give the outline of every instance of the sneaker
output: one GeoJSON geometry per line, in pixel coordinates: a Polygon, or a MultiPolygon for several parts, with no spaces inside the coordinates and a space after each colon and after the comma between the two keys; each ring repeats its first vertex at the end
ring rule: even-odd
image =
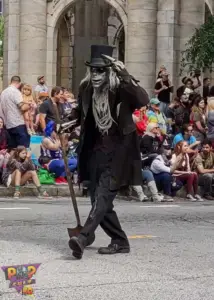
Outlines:
{"type": "Polygon", "coordinates": [[[63,177],[59,178],[61,179],[62,184],[68,185],[68,181],[63,177]]]}
{"type": "Polygon", "coordinates": [[[40,194],[38,196],[39,199],[52,199],[51,195],[50,197],[49,194],[45,191],[40,194]]]}
{"type": "Polygon", "coordinates": [[[205,199],[210,201],[214,201],[214,197],[208,194],[209,195],[205,195],[204,197],[205,199]]]}
{"type": "Polygon", "coordinates": [[[200,195],[196,194],[195,197],[195,199],[199,202],[204,202],[204,201],[200,195]]]}
{"type": "Polygon", "coordinates": [[[20,197],[20,191],[15,191],[13,198],[15,199],[19,199],[20,197]]]}
{"type": "MultiPolygon", "coordinates": [[[[65,179],[63,177],[59,177],[55,179],[55,184],[58,185],[64,185],[65,183],[65,179]]],[[[66,180],[66,182],[67,182],[67,181],[66,180]]]]}
{"type": "Polygon", "coordinates": [[[7,180],[6,185],[8,187],[10,187],[12,180],[12,176],[10,174],[7,180]]]}
{"type": "Polygon", "coordinates": [[[187,197],[186,198],[192,202],[196,202],[197,201],[191,194],[187,194],[187,197]]]}
{"type": "Polygon", "coordinates": [[[173,198],[172,197],[168,195],[164,195],[164,200],[161,201],[166,202],[174,202],[173,198]]]}

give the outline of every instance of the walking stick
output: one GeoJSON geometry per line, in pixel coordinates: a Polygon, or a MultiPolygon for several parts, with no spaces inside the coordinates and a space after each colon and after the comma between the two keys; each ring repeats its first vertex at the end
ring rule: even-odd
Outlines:
{"type": "MultiPolygon", "coordinates": [[[[81,224],[79,212],[77,202],[76,197],[73,186],[72,180],[72,176],[70,170],[68,166],[68,160],[65,145],[64,146],[63,134],[59,132],[60,133],[58,133],[62,149],[62,154],[65,166],[65,170],[67,178],[69,189],[70,195],[72,202],[75,215],[77,223],[77,226],[73,228],[67,228],[68,234],[70,238],[75,237],[73,236],[77,237],[80,233],[83,227],[81,224]]],[[[55,111],[57,125],[59,124],[60,126],[61,122],[60,120],[58,108],[56,103],[54,103],[54,107],[55,111]]],[[[95,235],[91,235],[93,236],[89,236],[87,246],[91,245],[94,241],[95,239],[95,235]]]]}

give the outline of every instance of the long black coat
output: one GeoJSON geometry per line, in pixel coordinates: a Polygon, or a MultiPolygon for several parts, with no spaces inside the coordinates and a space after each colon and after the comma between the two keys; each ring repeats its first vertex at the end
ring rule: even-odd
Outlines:
{"type": "MultiPolygon", "coordinates": [[[[109,102],[117,111],[119,132],[120,132],[121,145],[117,148],[112,162],[111,171],[112,175],[111,178],[110,189],[115,190],[125,185],[139,185],[142,181],[140,152],[139,143],[135,125],[132,118],[132,114],[136,108],[137,109],[148,104],[149,100],[148,95],[144,89],[130,81],[129,83],[125,82],[121,82],[120,86],[114,91],[116,92],[109,91],[109,102]]],[[[88,165],[93,149],[95,140],[93,139],[95,130],[95,125],[89,124],[87,122],[87,118],[92,102],[93,87],[89,84],[84,84],[80,87],[79,96],[79,103],[77,112],[81,129],[79,152],[79,175],[81,181],[90,180],[88,170],[88,165]]]]}

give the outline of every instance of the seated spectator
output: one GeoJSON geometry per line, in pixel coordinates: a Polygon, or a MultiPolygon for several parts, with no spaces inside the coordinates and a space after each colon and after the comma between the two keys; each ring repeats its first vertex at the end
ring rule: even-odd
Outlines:
{"type": "MultiPolygon", "coordinates": [[[[59,103],[62,97],[63,93],[63,91],[61,87],[54,87],[51,92],[51,98],[49,98],[43,102],[40,106],[39,110],[40,114],[40,125],[42,130],[44,131],[49,121],[56,121],[56,113],[54,105],[56,103],[58,106],[59,109],[59,103]]],[[[61,118],[61,115],[60,116],[61,118]]]]}
{"type": "Polygon", "coordinates": [[[214,155],[211,141],[206,139],[205,141],[204,139],[203,145],[202,152],[198,154],[196,158],[194,160],[192,166],[192,170],[197,172],[199,175],[199,185],[203,187],[204,193],[204,198],[208,200],[214,200],[213,195],[212,187],[214,178],[214,155]]]}
{"type": "Polygon", "coordinates": [[[172,165],[170,161],[172,156],[170,146],[166,140],[163,145],[163,149],[162,154],[158,155],[153,161],[150,168],[154,175],[154,178],[159,191],[163,190],[164,194],[164,199],[169,202],[173,202],[172,196],[174,196],[176,191],[177,191],[182,187],[182,183],[175,178],[175,181],[173,175],[173,173],[176,168],[177,161],[172,165]]]}
{"type": "Polygon", "coordinates": [[[196,98],[195,101],[194,105],[192,109],[191,118],[193,124],[193,128],[194,136],[195,137],[197,141],[203,142],[206,136],[206,121],[205,108],[205,104],[204,99],[200,96],[196,98]]]}
{"type": "Polygon", "coordinates": [[[208,97],[209,97],[210,87],[211,82],[209,78],[207,78],[207,77],[203,79],[203,97],[206,101],[208,97]]]}
{"type": "Polygon", "coordinates": [[[142,154],[158,154],[162,145],[162,142],[160,138],[158,127],[157,123],[149,123],[147,126],[146,131],[140,142],[140,149],[142,154]]]}
{"type": "Polygon", "coordinates": [[[16,150],[12,156],[10,157],[5,170],[4,171],[2,177],[3,184],[8,187],[12,185],[16,187],[15,188],[14,198],[18,199],[20,196],[20,187],[30,180],[32,180],[35,185],[36,185],[38,192],[38,196],[39,198],[43,198],[45,199],[50,198],[46,191],[42,191],[42,188],[35,170],[35,167],[31,160],[31,155],[27,150],[25,147],[21,146],[16,149],[16,150]]]}
{"type": "Polygon", "coordinates": [[[169,106],[167,108],[166,113],[165,117],[166,115],[168,129],[167,131],[173,134],[175,134],[176,130],[175,132],[175,113],[176,107],[177,109],[180,105],[180,101],[179,98],[174,98],[174,100],[170,102],[169,106]]]}
{"type": "MultiPolygon", "coordinates": [[[[56,133],[55,124],[52,120],[47,125],[45,131],[45,137],[42,142],[41,149],[41,155],[39,161],[44,167],[46,167],[49,172],[55,174],[56,178],[56,184],[67,184],[67,182],[65,178],[66,177],[65,166],[64,161],[62,155],[61,143],[56,133]]],[[[72,158],[68,159],[68,164],[70,172],[73,172],[77,167],[77,159],[75,158],[72,158]]]]}
{"type": "Polygon", "coordinates": [[[175,127],[176,133],[178,133],[180,132],[180,128],[184,125],[182,124],[189,124],[190,122],[190,118],[191,106],[189,103],[189,99],[187,95],[186,94],[182,94],[179,98],[180,101],[178,106],[175,109],[174,113],[175,123],[175,127]]]}
{"type": "Polygon", "coordinates": [[[147,113],[148,118],[149,122],[150,123],[154,123],[158,124],[159,129],[160,127],[161,133],[165,135],[167,133],[166,118],[164,114],[160,111],[160,101],[156,98],[154,98],[150,100],[150,108],[148,112],[147,113]]]}
{"type": "Polygon", "coordinates": [[[2,150],[6,150],[8,147],[9,135],[4,125],[4,121],[3,118],[0,117],[0,151],[2,150]]]}
{"type": "Polygon", "coordinates": [[[207,128],[208,126],[207,138],[211,140],[213,143],[214,145],[214,86],[212,86],[210,90],[210,93],[207,102],[207,128]]]}
{"type": "Polygon", "coordinates": [[[133,117],[136,127],[138,135],[141,136],[145,133],[148,123],[148,118],[146,114],[147,110],[147,107],[145,106],[134,112],[133,117]]]}
{"type": "Polygon", "coordinates": [[[29,104],[29,110],[25,111],[23,115],[24,115],[24,118],[27,129],[29,135],[34,135],[36,134],[34,126],[34,121],[36,113],[36,110],[37,106],[35,101],[34,100],[31,86],[27,84],[24,84],[22,91],[23,102],[27,104],[29,104]]]}
{"type": "Polygon", "coordinates": [[[193,149],[199,145],[200,145],[200,142],[198,141],[196,141],[196,139],[193,135],[193,129],[192,125],[186,124],[185,124],[182,129],[182,132],[176,135],[174,138],[172,147],[175,148],[178,143],[182,141],[186,141],[190,149],[193,149]]]}
{"type": "Polygon", "coordinates": [[[193,172],[191,172],[189,160],[189,157],[187,153],[188,149],[188,143],[184,141],[182,141],[177,144],[175,148],[174,153],[172,156],[172,160],[171,161],[172,165],[176,164],[176,167],[174,173],[175,176],[178,176],[179,181],[180,181],[184,184],[188,184],[186,185],[187,195],[187,199],[191,201],[203,201],[203,200],[199,194],[198,196],[198,177],[197,173],[193,172]],[[192,189],[193,189],[194,195],[193,197],[192,193],[192,189]]]}

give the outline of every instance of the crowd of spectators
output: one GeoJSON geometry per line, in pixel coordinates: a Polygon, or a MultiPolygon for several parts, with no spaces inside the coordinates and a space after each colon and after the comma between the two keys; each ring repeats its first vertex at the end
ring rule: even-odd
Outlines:
{"type": "MultiPolygon", "coordinates": [[[[186,198],[191,201],[214,200],[214,196],[212,188],[214,175],[214,87],[211,87],[210,79],[204,78],[202,88],[199,71],[182,79],[182,85],[175,92],[166,68],[162,65],[154,87],[154,95],[151,99],[149,105],[133,112],[133,118],[139,139],[142,162],[142,186],[128,187],[135,191],[140,201],[172,202],[177,193],[183,186],[186,191],[186,198]],[[144,194],[144,183],[148,188],[151,196],[144,194]],[[199,191],[199,186],[202,187],[202,195],[199,191]]],[[[71,173],[75,172],[77,168],[77,160],[76,153],[69,151],[69,145],[74,141],[78,144],[79,128],[69,134],[64,134],[62,140],[57,133],[56,124],[60,118],[64,122],[68,121],[73,108],[77,107],[77,101],[71,91],[62,87],[53,87],[50,91],[45,82],[44,76],[39,76],[37,84],[34,88],[27,83],[22,83],[19,76],[13,76],[10,85],[1,93],[0,104],[0,173],[1,183],[8,187],[14,186],[14,198],[20,198],[20,186],[32,181],[37,187],[39,198],[49,198],[48,194],[42,187],[38,169],[41,169],[54,176],[54,184],[67,184],[64,160],[62,150],[66,148],[68,159],[68,166],[71,173]],[[35,135],[43,136],[40,147],[40,155],[36,164],[32,159],[30,151],[31,137],[35,135]]]]}
{"type": "Polygon", "coordinates": [[[214,194],[212,189],[214,174],[214,154],[213,150],[214,144],[214,86],[211,86],[210,79],[206,78],[203,81],[203,88],[200,78],[200,72],[196,71],[189,77],[182,78],[182,85],[175,92],[166,69],[163,65],[160,69],[154,89],[154,96],[147,107],[143,107],[135,112],[133,117],[137,130],[139,136],[142,159],[142,186],[132,187],[141,201],[147,201],[148,197],[144,195],[143,186],[145,182],[151,193],[151,200],[159,202],[166,201],[172,202],[177,191],[184,187],[186,194],[186,198],[191,201],[195,201],[214,200],[214,194]],[[199,193],[199,187],[202,189],[199,193]]]}
{"type": "MultiPolygon", "coordinates": [[[[20,187],[29,182],[33,182],[37,188],[39,198],[50,198],[48,194],[42,187],[38,170],[41,169],[54,176],[54,184],[67,184],[66,178],[65,167],[62,152],[62,147],[69,151],[69,139],[65,134],[62,141],[56,133],[56,128],[57,118],[65,120],[72,110],[76,105],[76,101],[72,93],[68,90],[62,87],[53,87],[50,92],[46,86],[44,76],[38,76],[38,83],[34,89],[31,85],[21,82],[20,76],[13,76],[10,85],[1,93],[0,104],[0,179],[2,184],[8,187],[14,186],[14,198],[20,198],[20,187]],[[43,136],[40,148],[40,155],[35,162],[33,161],[30,147],[32,136],[43,136]],[[57,111],[53,110],[56,104],[57,111]]],[[[76,155],[71,156],[68,161],[69,168],[72,173],[77,169],[77,160],[76,155]]],[[[42,183],[45,183],[43,175],[42,183]]],[[[47,176],[47,183],[50,182],[47,176]]]]}

